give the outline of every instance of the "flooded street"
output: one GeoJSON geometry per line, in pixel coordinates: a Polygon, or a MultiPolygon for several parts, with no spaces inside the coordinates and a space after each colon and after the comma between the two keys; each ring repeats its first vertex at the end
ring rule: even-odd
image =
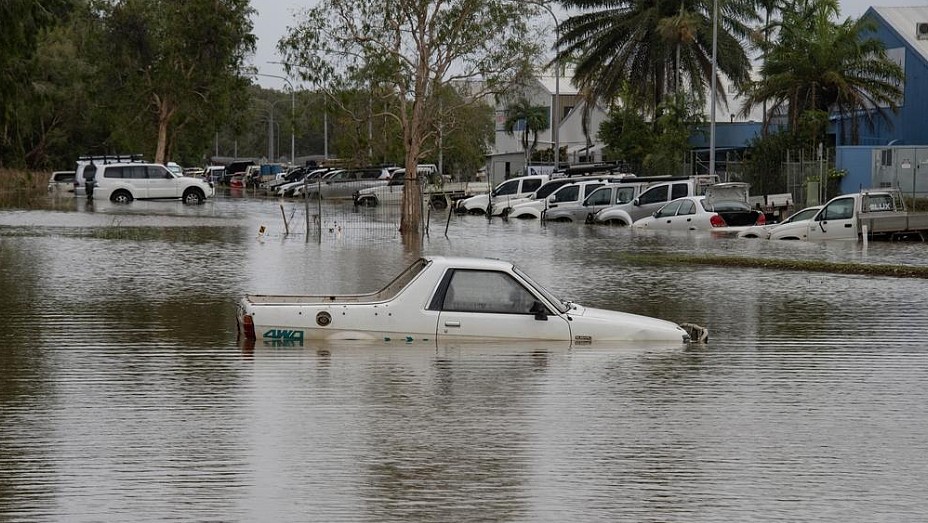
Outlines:
{"type": "Polygon", "coordinates": [[[387,217],[375,228],[361,226],[383,216],[360,214],[355,223],[322,223],[322,239],[305,240],[305,217],[298,203],[221,196],[201,207],[176,202],[47,202],[37,208],[0,207],[0,315],[3,319],[0,390],[0,521],[719,521],[908,521],[924,519],[928,505],[928,280],[697,266],[627,265],[623,253],[687,253],[851,262],[928,265],[928,246],[920,243],[822,244],[636,233],[627,229],[453,216],[445,238],[446,215],[435,215],[419,251],[400,242],[387,217]],[[512,261],[556,294],[586,305],[705,325],[712,333],[708,345],[671,349],[632,345],[572,347],[538,343],[440,346],[404,343],[250,346],[236,340],[235,303],[244,293],[374,292],[421,254],[487,256],[512,261]],[[292,235],[285,235],[282,216],[289,216],[292,235]]]}

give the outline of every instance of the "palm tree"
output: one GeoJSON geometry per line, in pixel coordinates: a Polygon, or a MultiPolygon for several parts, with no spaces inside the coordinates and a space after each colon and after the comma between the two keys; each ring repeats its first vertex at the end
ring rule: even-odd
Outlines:
{"type": "Polygon", "coordinates": [[[887,109],[896,112],[902,95],[900,86],[905,74],[898,64],[888,59],[882,42],[866,35],[876,28],[871,20],[848,18],[839,23],[832,20],[840,14],[837,0],[799,0],[783,8],[783,18],[777,37],[764,48],[766,60],[761,69],[762,79],[749,85],[743,112],[766,101],[769,105],[768,115],[786,114],[790,129],[797,130],[804,114],[810,111],[838,114],[841,118],[843,136],[845,122],[850,124],[850,141],[855,144],[859,142],[859,126],[862,120],[872,127],[877,119],[890,120],[887,109]]]}
{"type": "MultiPolygon", "coordinates": [[[[561,25],[557,59],[575,61],[575,83],[582,88],[586,87],[600,100],[612,101],[625,84],[631,85],[639,96],[647,102],[649,111],[656,113],[663,102],[687,81],[691,84],[690,92],[703,97],[712,75],[712,0],[681,0],[677,3],[664,0],[561,0],[564,8],[587,11],[569,18],[561,25]]],[[[752,3],[741,0],[718,0],[720,4],[717,63],[719,72],[737,85],[749,79],[750,63],[742,43],[751,33],[746,21],[757,19],[752,3]]],[[[720,100],[726,100],[725,89],[718,90],[720,100]]]]}
{"type": "Polygon", "coordinates": [[[504,130],[508,136],[515,136],[516,131],[522,131],[521,142],[525,155],[527,165],[532,152],[537,145],[538,133],[549,129],[549,121],[548,108],[541,106],[533,106],[527,98],[519,98],[506,108],[506,119],[504,123],[504,130]],[[528,141],[531,135],[531,142],[528,141]]]}

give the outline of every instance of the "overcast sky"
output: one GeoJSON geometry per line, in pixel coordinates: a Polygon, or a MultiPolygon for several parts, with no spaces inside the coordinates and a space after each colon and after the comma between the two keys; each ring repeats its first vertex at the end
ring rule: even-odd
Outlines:
{"type": "MultiPolygon", "coordinates": [[[[316,4],[318,0],[250,0],[257,13],[254,19],[254,31],[258,39],[256,52],[251,63],[263,74],[285,76],[281,65],[268,63],[281,60],[275,47],[288,26],[296,25],[295,13],[316,4]]],[[[859,17],[871,6],[891,7],[925,5],[925,0],[841,0],[842,17],[859,17]]],[[[258,84],[271,88],[286,89],[286,82],[276,78],[258,76],[258,84]]]]}

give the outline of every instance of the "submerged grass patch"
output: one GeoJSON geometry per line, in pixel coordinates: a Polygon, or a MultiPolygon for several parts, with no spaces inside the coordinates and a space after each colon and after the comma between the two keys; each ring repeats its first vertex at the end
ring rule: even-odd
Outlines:
{"type": "Polygon", "coordinates": [[[764,259],[730,256],[718,256],[648,253],[650,254],[619,254],[621,259],[630,263],[645,265],[679,265],[683,264],[719,267],[732,267],[831,273],[842,274],[884,276],[928,279],[928,267],[884,264],[849,263],[807,260],[764,259]]]}

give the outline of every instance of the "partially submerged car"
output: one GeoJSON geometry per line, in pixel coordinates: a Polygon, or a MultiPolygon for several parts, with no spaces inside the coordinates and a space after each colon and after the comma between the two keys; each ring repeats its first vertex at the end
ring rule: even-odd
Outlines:
{"type": "Polygon", "coordinates": [[[778,239],[796,240],[805,239],[807,222],[823,207],[819,205],[805,208],[791,215],[781,222],[760,226],[750,227],[738,233],[736,237],[743,238],[778,239]]]}
{"type": "Polygon", "coordinates": [[[669,321],[632,314],[591,308],[558,299],[511,263],[487,259],[428,256],[416,261],[380,291],[368,294],[332,295],[246,295],[239,303],[237,317],[239,332],[247,338],[266,341],[341,340],[389,341],[394,340],[440,342],[444,340],[542,340],[582,343],[613,341],[653,341],[683,343],[693,340],[705,340],[707,334],[703,328],[686,324],[689,330],[669,321]]]}
{"type": "Polygon", "coordinates": [[[634,228],[665,230],[683,230],[725,231],[734,234],[749,226],[765,226],[766,217],[762,211],[751,208],[747,202],[749,185],[741,182],[728,182],[714,185],[707,189],[705,196],[689,196],[676,199],[665,205],[652,215],[635,221],[634,228]]]}
{"type": "Polygon", "coordinates": [[[50,177],[47,188],[49,194],[53,196],[74,196],[74,191],[75,171],[54,171],[50,177]]]}

